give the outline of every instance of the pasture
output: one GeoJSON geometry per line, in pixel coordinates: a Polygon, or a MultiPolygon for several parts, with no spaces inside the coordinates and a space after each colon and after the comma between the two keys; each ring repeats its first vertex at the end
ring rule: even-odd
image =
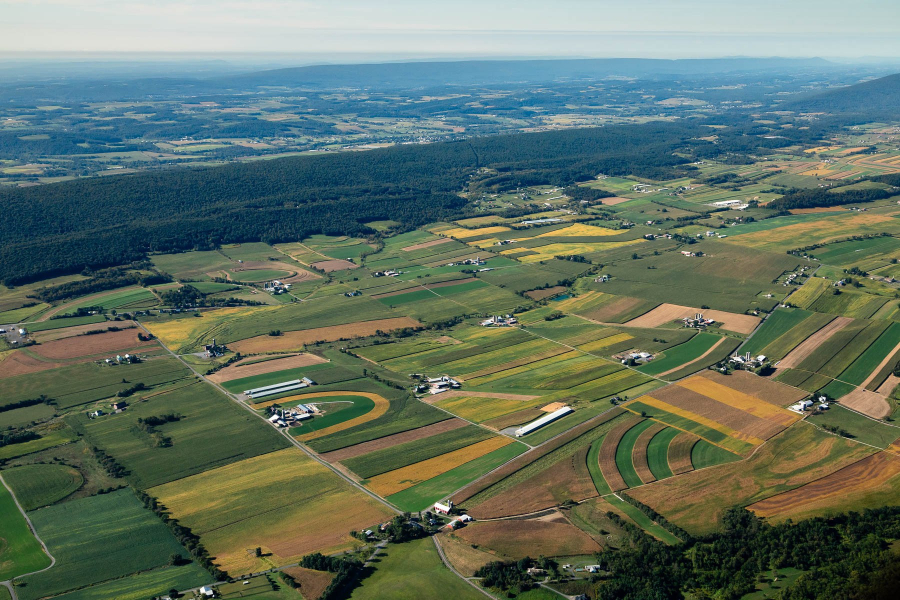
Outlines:
{"type": "Polygon", "coordinates": [[[356,489],[296,448],[288,448],[277,452],[258,456],[152,488],[147,492],[159,499],[179,522],[193,530],[223,569],[235,574],[257,571],[268,566],[294,563],[303,555],[318,551],[327,554],[351,548],[355,542],[347,533],[351,530],[364,530],[392,516],[391,511],[356,489]],[[268,556],[262,560],[246,550],[261,547],[268,556]],[[303,522],[304,527],[285,527],[284,523],[303,522]],[[336,522],[342,523],[340,528],[333,527],[336,522]]]}
{"type": "Polygon", "coordinates": [[[24,510],[29,511],[53,504],[69,496],[80,488],[85,480],[78,470],[69,466],[56,464],[33,464],[16,467],[1,472],[7,484],[13,491],[24,510]]]}
{"type": "Polygon", "coordinates": [[[7,580],[48,567],[51,563],[50,559],[44,552],[40,544],[32,534],[23,516],[16,505],[12,496],[6,486],[0,484],[0,539],[3,543],[0,547],[0,580],[7,580]]]}
{"type": "MultiPolygon", "coordinates": [[[[43,573],[21,578],[26,585],[17,592],[25,600],[32,600],[86,588],[138,573],[167,568],[171,554],[178,554],[187,558],[187,553],[157,516],[145,508],[131,490],[125,489],[106,494],[79,499],[34,511],[30,516],[38,532],[57,561],[53,568],[43,573]],[[91,569],[82,568],[85,563],[94,565],[91,569]]],[[[209,579],[209,575],[193,563],[179,568],[178,586],[189,587],[209,579]]],[[[158,588],[143,589],[145,596],[154,594],[158,588]]]]}

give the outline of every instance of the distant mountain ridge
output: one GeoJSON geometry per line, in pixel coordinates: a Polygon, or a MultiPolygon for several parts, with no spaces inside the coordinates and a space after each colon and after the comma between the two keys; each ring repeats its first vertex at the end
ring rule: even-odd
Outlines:
{"type": "Polygon", "coordinates": [[[870,81],[813,95],[786,103],[781,108],[803,112],[819,112],[849,114],[864,114],[873,118],[900,118],[900,73],[870,81]]]}
{"type": "Polygon", "coordinates": [[[607,59],[484,60],[433,62],[399,62],[367,64],[323,65],[286,68],[255,72],[215,79],[223,84],[231,83],[246,86],[306,86],[313,88],[367,87],[371,86],[405,88],[451,85],[473,85],[518,82],[535,82],[563,80],[600,79],[605,77],[664,78],[708,75],[712,73],[730,73],[770,71],[784,71],[808,68],[828,68],[837,65],[821,58],[798,59],[772,58],[679,59],[675,60],[615,58],[607,59]]]}

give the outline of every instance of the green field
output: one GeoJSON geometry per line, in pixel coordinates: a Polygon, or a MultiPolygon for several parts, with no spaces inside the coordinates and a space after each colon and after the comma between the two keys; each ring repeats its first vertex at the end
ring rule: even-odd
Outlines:
{"type": "Polygon", "coordinates": [[[900,428],[874,420],[847,409],[837,404],[832,404],[828,411],[808,418],[808,422],[819,427],[831,426],[841,428],[849,434],[850,438],[880,448],[885,448],[900,437],[900,428]]]}
{"type": "Polygon", "coordinates": [[[204,294],[211,294],[225,292],[240,289],[240,287],[232,284],[211,282],[192,282],[188,284],[204,294]]]}
{"type": "Polygon", "coordinates": [[[398,600],[416,600],[426,598],[451,598],[463,600],[483,600],[484,596],[481,592],[459,578],[443,565],[433,541],[430,537],[400,544],[391,544],[379,554],[379,559],[368,571],[361,582],[348,597],[352,600],[362,600],[390,598],[398,600]]]}
{"type": "MultiPolygon", "coordinates": [[[[167,565],[172,554],[188,555],[158,517],[144,507],[131,490],[126,489],[107,494],[80,499],[35,511],[30,515],[36,529],[57,561],[54,567],[42,574],[21,578],[26,585],[20,588],[17,594],[24,600],[31,600],[76,590],[167,565]],[[92,568],[84,568],[84,564],[91,564],[92,568]]],[[[183,568],[177,587],[184,588],[208,580],[208,575],[193,564],[183,568]]],[[[145,597],[160,592],[155,584],[144,590],[145,597]]]]}
{"type": "Polygon", "coordinates": [[[52,405],[42,404],[38,404],[7,411],[0,412],[0,429],[11,427],[17,427],[30,424],[32,422],[43,421],[51,417],[55,414],[55,410],[52,405]]]}
{"type": "Polygon", "coordinates": [[[699,333],[688,341],[666,351],[661,358],[655,358],[649,363],[638,367],[639,371],[651,375],[657,375],[678,367],[698,358],[709,350],[723,338],[707,333],[699,333]]]}
{"type": "Polygon", "coordinates": [[[678,429],[668,427],[655,434],[649,443],[647,450],[648,464],[651,472],[658,480],[673,476],[673,474],[668,463],[668,448],[671,441],[681,433],[678,429]]]}
{"type": "MultiPolygon", "coordinates": [[[[311,379],[315,380],[315,372],[324,369],[332,368],[332,364],[324,363],[279,371],[236,379],[222,383],[224,388],[233,393],[241,393],[246,390],[257,388],[302,378],[308,375],[311,379]]],[[[276,396],[260,398],[260,401],[268,401],[276,396]]],[[[293,394],[299,393],[295,390],[293,394]]]]}
{"type": "Polygon", "coordinates": [[[605,436],[592,442],[586,457],[588,469],[597,492],[601,495],[610,494],[611,490],[602,474],[599,465],[599,452],[605,436]]]}
{"type": "Polygon", "coordinates": [[[893,353],[895,348],[900,344],[900,323],[892,323],[882,334],[863,351],[853,363],[842,372],[837,378],[844,382],[858,386],[864,382],[867,378],[878,366],[885,357],[893,353]]]}
{"type": "Polygon", "coordinates": [[[647,417],[651,418],[676,428],[693,433],[698,436],[703,438],[712,443],[727,448],[736,453],[742,454],[750,451],[753,447],[750,443],[731,437],[719,431],[693,421],[685,417],[664,411],[643,403],[639,399],[628,403],[627,408],[640,414],[645,413],[647,417]]]}
{"type": "Polygon", "coordinates": [[[67,497],[79,489],[84,480],[80,472],[76,469],[68,466],[55,464],[35,464],[11,468],[2,472],[8,486],[12,489],[24,510],[29,511],[53,504],[67,497]]]}
{"type": "Polygon", "coordinates": [[[702,439],[696,442],[691,450],[691,462],[695,470],[735,461],[741,459],[736,455],[731,453],[702,439]]]}
{"type": "Polygon", "coordinates": [[[146,402],[132,402],[125,412],[92,419],[79,415],[68,418],[72,426],[84,432],[89,442],[113,456],[129,472],[128,479],[143,489],[289,446],[288,442],[272,428],[252,414],[242,409],[217,390],[203,383],[196,383],[148,398],[146,402]],[[138,427],[137,419],[172,414],[180,415],[181,419],[155,427],[156,433],[138,427]]]}
{"type": "Polygon", "coordinates": [[[602,497],[603,499],[624,513],[641,528],[649,534],[667,544],[672,545],[679,544],[681,540],[659,525],[654,522],[638,508],[621,499],[617,495],[613,494],[602,497]]]}
{"type": "Polygon", "coordinates": [[[742,352],[749,352],[755,356],[764,353],[765,348],[809,318],[812,313],[801,309],[793,308],[778,308],[766,318],[763,323],[744,344],[741,348],[742,352]]]}
{"type": "Polygon", "coordinates": [[[50,428],[41,428],[36,431],[41,438],[26,442],[11,444],[0,448],[0,460],[6,460],[36,452],[50,448],[73,441],[78,436],[70,429],[61,423],[57,423],[50,428]]]}
{"type": "Polygon", "coordinates": [[[422,510],[435,502],[444,498],[473,481],[484,474],[496,468],[526,451],[528,446],[516,442],[505,446],[400,492],[388,496],[387,500],[402,510],[413,511],[422,510]]]}
{"type": "Polygon", "coordinates": [[[95,307],[101,307],[106,310],[134,307],[142,307],[152,306],[158,303],[156,296],[149,289],[139,288],[130,288],[119,292],[107,293],[100,295],[90,296],[83,300],[66,306],[64,312],[75,312],[78,308],[95,307]]]}
{"type": "Polygon", "coordinates": [[[643,431],[656,424],[651,420],[643,420],[632,427],[623,435],[616,449],[615,458],[617,469],[628,487],[636,487],[643,484],[635,469],[632,456],[634,451],[634,446],[637,439],[643,431]]]}
{"type": "Polygon", "coordinates": [[[493,436],[489,431],[472,425],[461,428],[373,452],[357,457],[342,461],[344,465],[362,478],[367,478],[454,451],[487,439],[493,436]]]}
{"type": "MultiPolygon", "coordinates": [[[[192,563],[181,566],[163,566],[79,589],[53,597],[60,600],[106,600],[112,598],[119,600],[144,600],[149,597],[168,595],[169,590],[195,588],[212,583],[212,578],[206,571],[192,563]]],[[[271,585],[267,589],[271,591],[271,585]]]]}
{"type": "Polygon", "coordinates": [[[3,543],[0,547],[0,581],[6,580],[46,568],[51,564],[50,558],[44,553],[40,544],[32,534],[23,516],[17,507],[13,498],[5,486],[0,485],[0,539],[3,543]]]}
{"type": "Polygon", "coordinates": [[[321,430],[326,428],[366,414],[375,408],[375,402],[368,397],[349,395],[313,399],[310,403],[317,405],[325,414],[303,422],[300,426],[291,428],[289,432],[293,435],[301,435],[321,430]]]}

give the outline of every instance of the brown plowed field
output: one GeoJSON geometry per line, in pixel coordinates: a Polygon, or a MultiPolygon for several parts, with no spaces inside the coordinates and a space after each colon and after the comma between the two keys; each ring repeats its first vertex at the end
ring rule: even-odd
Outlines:
{"type": "Polygon", "coordinates": [[[598,308],[581,313],[585,318],[601,323],[605,323],[621,314],[631,310],[645,301],[641,299],[628,297],[619,297],[606,304],[598,308]]]}
{"type": "Polygon", "coordinates": [[[650,483],[657,480],[650,470],[648,462],[647,447],[651,439],[659,432],[668,426],[658,423],[653,425],[640,434],[635,443],[632,456],[633,465],[637,474],[643,483],[650,483]]]}
{"type": "Polygon", "coordinates": [[[654,393],[654,397],[677,408],[687,411],[723,425],[743,435],[764,440],[768,439],[782,431],[785,427],[777,423],[761,418],[678,385],[673,385],[654,393]]]}
{"type": "Polygon", "coordinates": [[[760,318],[750,315],[746,315],[708,309],[702,309],[665,303],[644,314],[623,324],[631,327],[654,328],[671,322],[684,317],[692,316],[697,313],[702,313],[704,317],[712,319],[721,324],[721,328],[727,330],[745,334],[752,333],[760,322],[760,318]]]}
{"type": "Polygon", "coordinates": [[[807,358],[823,343],[836,333],[851,323],[853,319],[846,317],[837,317],[797,346],[778,363],[778,369],[791,368],[797,366],[807,358]]]}
{"type": "Polygon", "coordinates": [[[493,550],[512,559],[519,559],[528,556],[570,556],[592,554],[601,551],[601,546],[588,535],[573,525],[567,523],[532,520],[502,520],[488,522],[474,523],[456,532],[455,535],[480,548],[493,550]]]}
{"type": "Polygon", "coordinates": [[[280,336],[261,335],[229,344],[230,349],[247,354],[251,354],[267,352],[287,352],[300,350],[304,345],[320,341],[332,341],[374,335],[378,330],[387,331],[409,327],[420,327],[421,323],[409,317],[392,318],[368,321],[296,331],[285,332],[280,336]]]}
{"type": "Polygon", "coordinates": [[[495,518],[526,514],[557,506],[568,500],[580,501],[598,495],[586,466],[586,453],[589,447],[585,447],[574,454],[559,461],[532,477],[506,490],[483,503],[468,509],[468,513],[477,519],[495,518]]]}
{"type": "Polygon", "coordinates": [[[335,259],[331,260],[328,260],[311,263],[311,267],[321,270],[327,273],[342,270],[346,270],[359,268],[359,265],[358,265],[346,260],[335,259]]]}
{"type": "Polygon", "coordinates": [[[618,470],[615,459],[617,447],[621,439],[626,432],[643,419],[635,415],[612,429],[604,438],[601,444],[599,455],[599,466],[602,474],[612,491],[619,491],[628,487],[618,470]]]}
{"type": "Polygon", "coordinates": [[[42,357],[54,360],[64,360],[109,353],[114,354],[118,351],[125,351],[145,348],[149,346],[158,347],[158,343],[154,341],[140,341],[137,336],[140,329],[128,329],[119,331],[91,335],[84,335],[59,339],[42,344],[30,347],[30,351],[42,357]]]}
{"type": "Polygon", "coordinates": [[[332,573],[312,570],[301,567],[282,568],[282,571],[294,579],[301,587],[304,600],[317,600],[336,576],[332,573]]]}
{"type": "Polygon", "coordinates": [[[875,392],[871,392],[860,386],[847,395],[840,398],[840,404],[866,415],[876,419],[882,419],[890,415],[892,411],[892,407],[883,396],[875,392]]]}
{"type": "Polygon", "coordinates": [[[683,432],[675,437],[669,444],[667,458],[670,470],[676,475],[688,472],[694,469],[691,460],[692,448],[700,438],[691,433],[683,432]]]}
{"type": "Polygon", "coordinates": [[[282,370],[299,368],[328,362],[327,360],[316,355],[307,353],[303,353],[291,356],[248,364],[243,361],[236,363],[208,376],[207,379],[216,383],[220,383],[257,375],[274,372],[282,370]]]}
{"type": "Polygon", "coordinates": [[[401,248],[402,250],[407,252],[412,251],[429,248],[438,245],[453,241],[449,238],[440,238],[438,239],[432,240],[424,242],[401,248]]]}
{"type": "Polygon", "coordinates": [[[603,198],[599,202],[603,205],[612,206],[633,200],[632,198],[620,197],[609,197],[603,198]]]}
{"type": "Polygon", "coordinates": [[[337,462],[400,444],[421,439],[463,427],[469,424],[461,419],[451,418],[434,424],[391,435],[321,454],[320,457],[331,463],[337,462]]]}
{"type": "Polygon", "coordinates": [[[533,300],[538,301],[561,293],[567,289],[563,286],[555,286],[550,288],[533,290],[526,292],[524,294],[533,300]]]}
{"type": "Polygon", "coordinates": [[[10,353],[2,363],[2,368],[0,368],[0,378],[4,378],[33,373],[48,370],[62,366],[67,363],[47,362],[39,360],[21,350],[17,350],[10,353]]]}
{"type": "Polygon", "coordinates": [[[735,371],[729,376],[723,375],[715,371],[707,370],[697,374],[703,377],[757,398],[774,405],[781,407],[798,402],[808,395],[805,391],[754,374],[746,371],[735,371]]]}
{"type": "Polygon", "coordinates": [[[800,509],[809,504],[837,495],[877,487],[900,473],[900,459],[883,452],[879,452],[824,477],[811,482],[798,488],[766,499],[751,505],[748,508],[761,516],[783,515],[800,509]]]}

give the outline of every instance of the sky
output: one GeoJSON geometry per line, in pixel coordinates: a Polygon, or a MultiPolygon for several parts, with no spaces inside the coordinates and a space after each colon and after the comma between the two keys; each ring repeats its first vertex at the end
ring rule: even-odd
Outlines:
{"type": "Polygon", "coordinates": [[[329,57],[406,58],[547,56],[688,58],[721,56],[866,57],[900,57],[900,0],[693,0],[563,0],[307,0],[0,0],[0,53],[192,53],[291,53],[329,57]]]}

